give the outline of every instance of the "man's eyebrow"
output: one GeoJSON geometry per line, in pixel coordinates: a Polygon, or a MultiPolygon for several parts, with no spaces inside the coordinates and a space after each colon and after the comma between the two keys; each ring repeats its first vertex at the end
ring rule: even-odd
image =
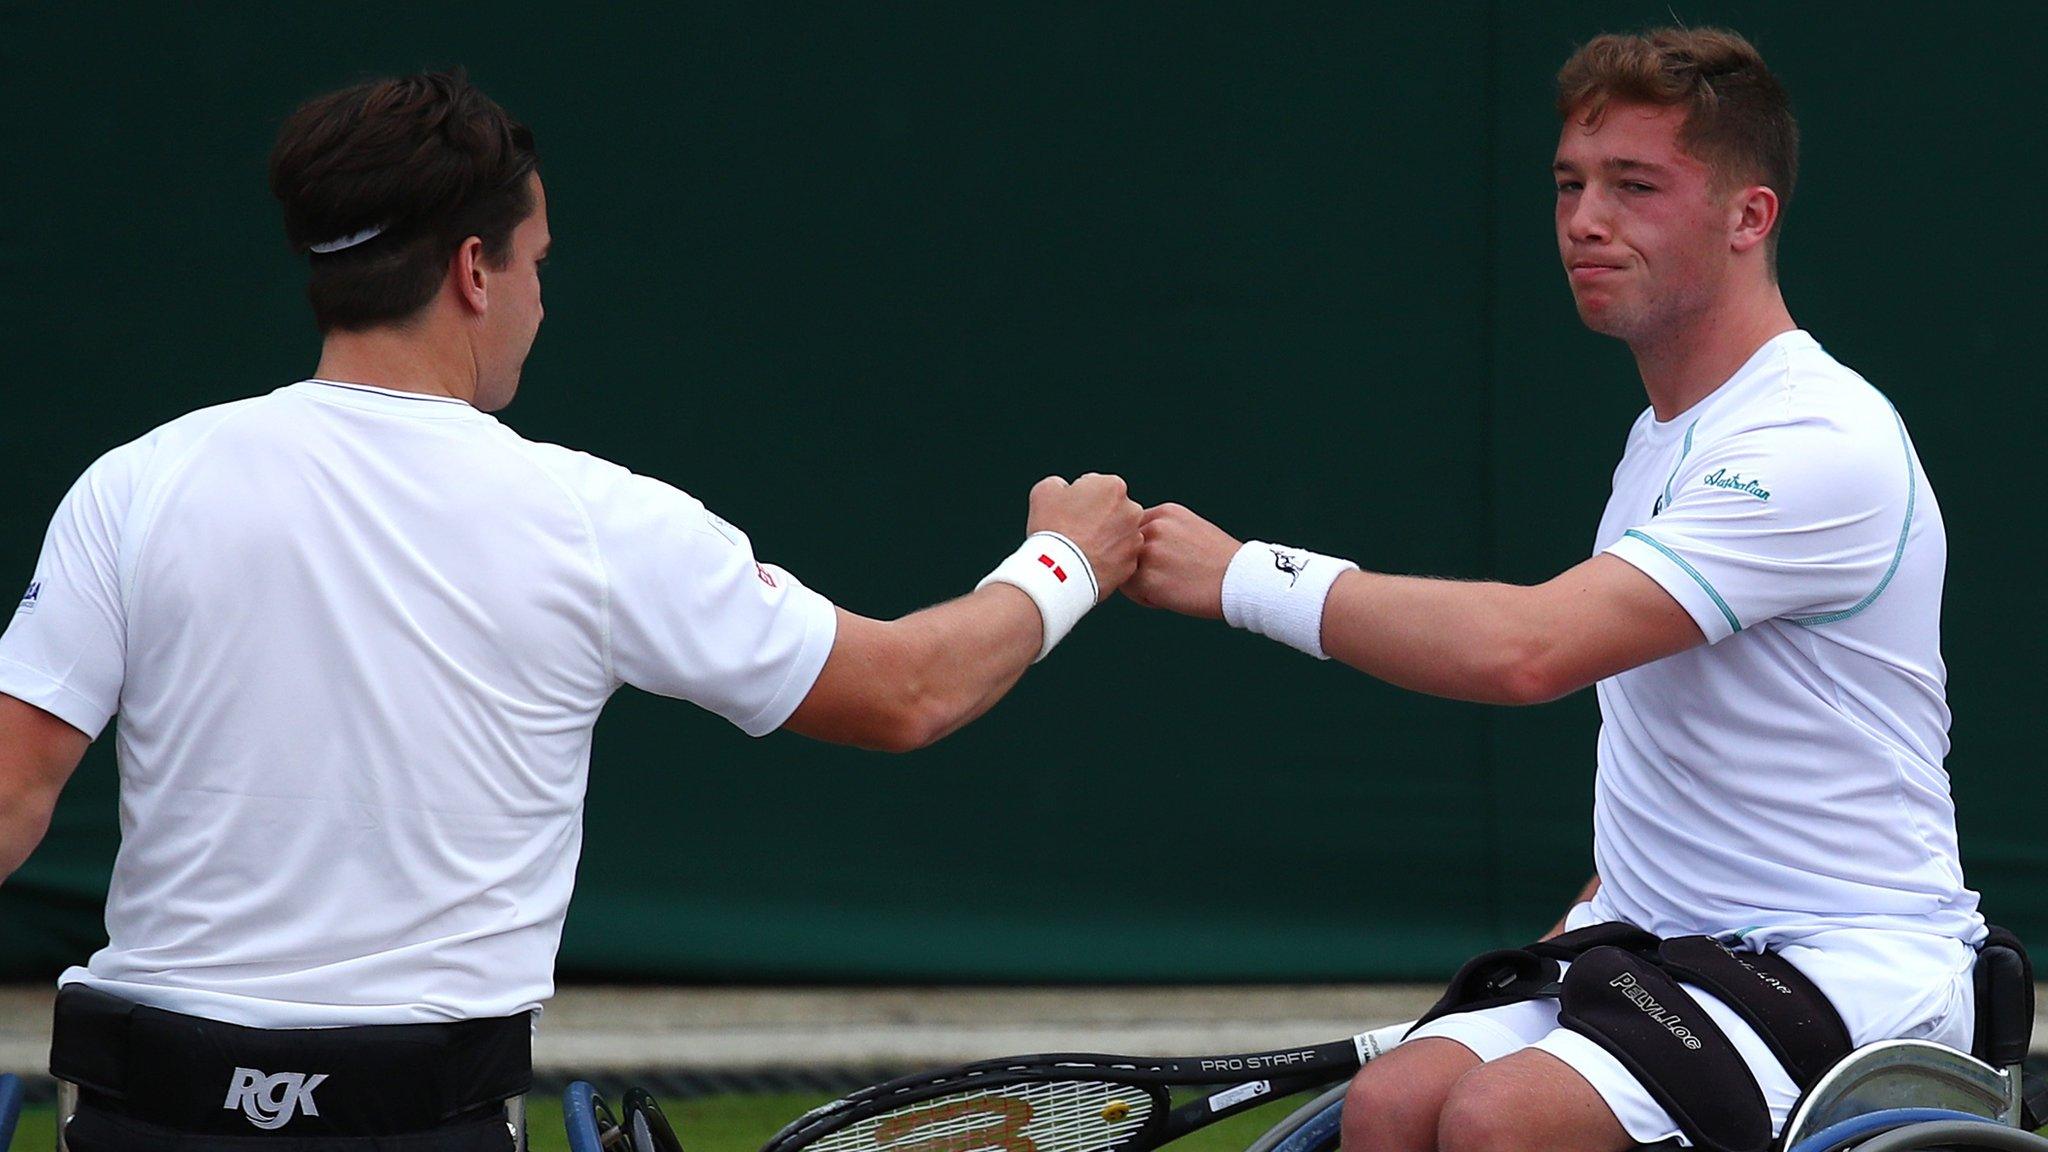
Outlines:
{"type": "MultiPolygon", "coordinates": [[[[1611,157],[1601,160],[1597,166],[1605,172],[1612,173],[1636,171],[1662,175],[1671,171],[1667,166],[1644,160],[1625,157],[1611,157]]],[[[1552,168],[1553,172],[1562,174],[1579,172],[1579,166],[1569,161],[1560,159],[1554,162],[1552,168]]]]}
{"type": "Polygon", "coordinates": [[[1663,174],[1669,171],[1666,166],[1645,160],[1623,157],[1606,158],[1601,163],[1601,168],[1608,172],[1640,171],[1655,174],[1663,174]]]}

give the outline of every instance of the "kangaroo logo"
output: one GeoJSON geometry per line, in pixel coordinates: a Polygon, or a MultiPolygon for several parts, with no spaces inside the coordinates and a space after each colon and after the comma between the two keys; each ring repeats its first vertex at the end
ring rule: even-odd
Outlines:
{"type": "Polygon", "coordinates": [[[1273,553],[1276,569],[1289,575],[1289,587],[1293,588],[1305,569],[1307,560],[1275,547],[1273,553]]]}
{"type": "Polygon", "coordinates": [[[319,1115],[313,1096],[314,1090],[328,1078],[328,1074],[281,1073],[270,1076],[256,1069],[237,1067],[223,1108],[230,1110],[240,1108],[250,1122],[259,1129],[275,1130],[289,1123],[300,1111],[309,1116],[319,1115]]]}

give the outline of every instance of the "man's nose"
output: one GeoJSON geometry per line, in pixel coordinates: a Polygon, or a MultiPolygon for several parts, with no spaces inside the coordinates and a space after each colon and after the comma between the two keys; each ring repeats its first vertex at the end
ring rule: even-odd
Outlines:
{"type": "Polygon", "coordinates": [[[1572,240],[1583,243],[1603,243],[1611,238],[1611,201],[1596,188],[1589,186],[1577,197],[1567,221],[1568,235],[1572,240]]]}

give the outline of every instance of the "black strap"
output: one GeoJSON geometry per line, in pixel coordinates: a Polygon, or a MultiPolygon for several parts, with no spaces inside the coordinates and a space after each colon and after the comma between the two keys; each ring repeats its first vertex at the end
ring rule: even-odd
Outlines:
{"type": "Polygon", "coordinates": [[[302,1029],[256,1029],[147,1007],[79,985],[59,990],[49,1070],[58,1078],[73,1083],[104,1112],[186,1133],[252,1137],[394,1135],[431,1129],[490,1112],[531,1085],[531,1018],[526,1015],[445,1023],[302,1029]]]}
{"type": "Polygon", "coordinates": [[[1653,956],[1660,942],[1658,937],[1633,925],[1618,921],[1592,924],[1527,946],[1527,950],[1537,955],[1568,961],[1573,960],[1594,947],[1615,947],[1640,955],[1653,956]]]}
{"type": "Polygon", "coordinates": [[[1974,973],[1976,1009],[1975,1054],[1994,1066],[2004,1067],[2024,1062],[2030,1047],[2035,991],[2031,961],[2017,936],[2004,928],[1990,925],[1988,938],[1980,947],[1974,973]]]}
{"type": "Polygon", "coordinates": [[[1525,949],[1502,949],[1480,954],[1461,967],[1438,1002],[1416,1022],[1416,1028],[1450,1013],[1473,1011],[1558,994],[1560,965],[1556,959],[1538,956],[1525,949]]]}
{"type": "Polygon", "coordinates": [[[192,1134],[107,1111],[83,1102],[64,1130],[65,1146],[72,1152],[511,1152],[514,1142],[503,1116],[485,1117],[424,1132],[376,1136],[321,1136],[192,1134]]]}
{"type": "Polygon", "coordinates": [[[1704,988],[1742,1017],[1763,1040],[1801,1089],[1809,1087],[1854,1047],[1845,1024],[1824,993],[1781,953],[1732,951],[1711,937],[1699,935],[1665,939],[1658,951],[1658,966],[1673,976],[1704,988]]]}
{"type": "Polygon", "coordinates": [[[1622,1063],[1671,1116],[1694,1145],[1709,1152],[1766,1152],[1773,1138],[1769,1107],[1755,1078],[1734,1045],[1678,982],[1639,954],[1604,945],[1584,952],[1566,974],[1560,999],[1559,1023],[1590,1038],[1622,1063]]]}

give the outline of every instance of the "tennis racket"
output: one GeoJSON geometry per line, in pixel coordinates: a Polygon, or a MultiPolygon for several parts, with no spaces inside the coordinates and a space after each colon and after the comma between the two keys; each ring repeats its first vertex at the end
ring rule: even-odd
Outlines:
{"type": "Polygon", "coordinates": [[[802,1115],[769,1140],[764,1152],[1147,1152],[1220,1120],[1278,1098],[1347,1078],[1365,1063],[1397,1045],[1412,1025],[1403,1023],[1318,1045],[1244,1054],[1167,1058],[1068,1053],[1006,1057],[902,1077],[863,1089],[802,1115]],[[1227,1086],[1175,1108],[1172,1088],[1227,1086]]]}

